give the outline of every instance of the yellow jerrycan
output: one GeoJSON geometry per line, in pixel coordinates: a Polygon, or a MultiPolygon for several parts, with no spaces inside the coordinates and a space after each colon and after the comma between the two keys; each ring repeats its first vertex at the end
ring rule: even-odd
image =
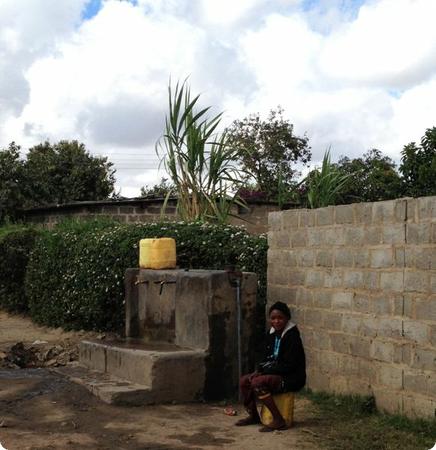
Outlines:
{"type": "MultiPolygon", "coordinates": [[[[289,428],[293,424],[294,405],[294,393],[290,392],[285,393],[273,395],[273,399],[279,411],[286,423],[289,428]]],[[[262,405],[260,416],[263,425],[269,425],[273,420],[272,414],[266,406],[262,405]]]]}
{"type": "Polygon", "coordinates": [[[174,238],[156,238],[154,239],[141,239],[139,243],[139,267],[143,269],[172,269],[176,268],[176,244],[174,238]]]}

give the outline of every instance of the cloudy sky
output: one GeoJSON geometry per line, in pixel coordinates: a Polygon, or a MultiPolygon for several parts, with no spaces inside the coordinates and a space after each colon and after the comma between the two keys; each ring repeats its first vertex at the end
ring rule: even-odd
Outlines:
{"type": "Polygon", "coordinates": [[[403,144],[419,140],[425,129],[436,125],[436,0],[85,0],[0,0],[0,149],[14,140],[26,149],[45,140],[76,139],[85,143],[91,154],[108,156],[117,168],[117,186],[123,196],[137,196],[141,186],[155,184],[165,172],[158,173],[154,145],[162,133],[167,100],[167,81],[189,77],[192,91],[201,94],[203,104],[213,106],[215,112],[224,111],[224,126],[255,111],[266,117],[269,110],[281,105],[297,134],[307,133],[311,143],[314,162],[319,161],[327,147],[331,146],[334,160],[341,155],[358,156],[374,146],[398,161],[403,144]]]}

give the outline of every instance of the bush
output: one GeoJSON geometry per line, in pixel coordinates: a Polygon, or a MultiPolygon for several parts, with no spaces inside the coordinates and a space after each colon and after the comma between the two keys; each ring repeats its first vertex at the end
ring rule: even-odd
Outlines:
{"type": "Polygon", "coordinates": [[[259,279],[259,302],[264,304],[266,288],[266,258],[267,242],[264,236],[252,236],[238,227],[193,223],[161,223],[121,225],[117,223],[86,222],[81,224],[71,222],[60,226],[51,232],[44,232],[36,243],[28,269],[26,280],[26,292],[29,298],[30,313],[34,320],[46,325],[77,329],[120,330],[124,324],[124,272],[128,267],[138,267],[138,243],[141,238],[172,237],[176,240],[178,265],[183,268],[220,269],[234,263],[242,270],[257,272],[259,279]]]}
{"type": "Polygon", "coordinates": [[[0,229],[0,307],[11,312],[25,312],[28,308],[28,304],[24,288],[24,282],[29,255],[34,245],[35,239],[37,232],[33,229],[22,226],[8,226],[0,229]]]}

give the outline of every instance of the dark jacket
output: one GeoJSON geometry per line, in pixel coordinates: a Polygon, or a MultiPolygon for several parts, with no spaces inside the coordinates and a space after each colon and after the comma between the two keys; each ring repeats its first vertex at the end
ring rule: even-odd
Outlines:
{"type": "Polygon", "coordinates": [[[284,380],[284,391],[298,391],[304,387],[306,380],[306,374],[305,355],[299,331],[296,325],[289,321],[282,334],[278,355],[277,359],[274,359],[274,347],[276,334],[273,328],[267,333],[264,358],[264,362],[259,365],[259,371],[265,374],[281,375],[284,380]]]}

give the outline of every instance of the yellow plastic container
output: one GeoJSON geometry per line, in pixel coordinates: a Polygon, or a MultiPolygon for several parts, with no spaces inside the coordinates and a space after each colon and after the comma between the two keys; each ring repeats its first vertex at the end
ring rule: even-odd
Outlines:
{"type": "Polygon", "coordinates": [[[174,238],[158,238],[156,239],[141,239],[139,243],[139,267],[145,269],[174,269],[176,266],[176,244],[174,238]]]}
{"type": "MultiPolygon", "coordinates": [[[[291,391],[286,393],[278,394],[273,396],[274,401],[276,405],[287,425],[289,427],[293,424],[294,406],[294,395],[291,391]]],[[[260,415],[262,424],[267,426],[271,423],[273,419],[272,415],[270,411],[266,406],[262,405],[260,415]]]]}

